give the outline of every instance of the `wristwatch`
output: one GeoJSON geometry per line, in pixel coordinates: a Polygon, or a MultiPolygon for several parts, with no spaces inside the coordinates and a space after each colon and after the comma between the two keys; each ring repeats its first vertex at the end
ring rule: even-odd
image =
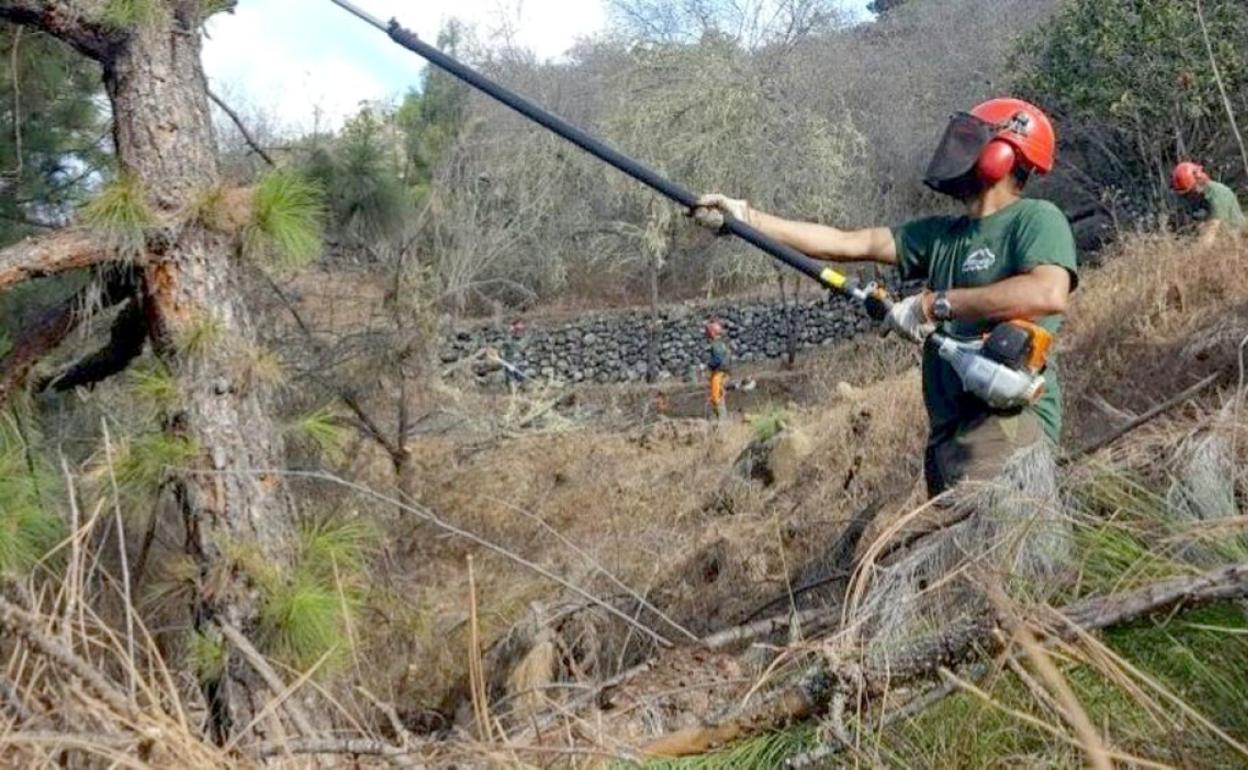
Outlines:
{"type": "Polygon", "coordinates": [[[951,320],[953,316],[953,310],[946,291],[940,291],[936,293],[932,306],[932,314],[933,320],[940,322],[951,320]]]}

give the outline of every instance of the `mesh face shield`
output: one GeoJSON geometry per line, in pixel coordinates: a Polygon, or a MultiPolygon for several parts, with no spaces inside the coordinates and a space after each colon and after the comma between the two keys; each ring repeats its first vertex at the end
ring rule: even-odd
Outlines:
{"type": "Polygon", "coordinates": [[[970,114],[960,112],[953,115],[939,144],[931,159],[923,181],[930,188],[937,192],[963,200],[976,194],[980,186],[975,170],[976,164],[984,148],[997,133],[998,128],[970,114]]]}

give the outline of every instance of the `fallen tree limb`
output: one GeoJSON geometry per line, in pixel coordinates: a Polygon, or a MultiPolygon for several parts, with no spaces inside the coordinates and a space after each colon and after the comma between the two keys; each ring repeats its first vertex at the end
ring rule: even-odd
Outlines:
{"type": "MultiPolygon", "coordinates": [[[[885,714],[878,724],[882,727],[888,727],[902,720],[914,717],[959,690],[959,681],[947,679],[944,683],[929,688],[899,707],[885,714]]],[[[785,763],[787,770],[807,770],[820,767],[833,757],[843,752],[847,747],[845,743],[839,741],[826,744],[808,752],[789,758],[785,763]]],[[[970,681],[978,681],[989,673],[993,667],[986,663],[979,663],[972,667],[965,677],[970,681]]]]}
{"type": "MultiPolygon", "coordinates": [[[[670,734],[645,746],[642,753],[654,757],[674,757],[702,754],[730,742],[765,730],[775,730],[822,713],[837,695],[867,701],[909,681],[931,676],[940,669],[952,667],[970,657],[978,648],[991,653],[1000,647],[999,622],[995,615],[988,613],[954,624],[941,633],[926,637],[895,653],[870,655],[860,662],[834,666],[824,659],[815,661],[799,681],[774,692],[724,720],[670,734]]],[[[1248,596],[1248,562],[1189,577],[1175,578],[1129,592],[1080,600],[1064,608],[1048,610],[1053,615],[1047,643],[1074,638],[1079,632],[1097,630],[1129,622],[1150,614],[1218,600],[1248,596]]]]}
{"type": "Polygon", "coordinates": [[[712,650],[720,650],[778,632],[790,629],[794,623],[801,624],[829,614],[828,609],[818,608],[768,618],[751,623],[722,630],[701,639],[700,645],[712,650]]]}
{"type": "Polygon", "coordinates": [[[84,231],[76,229],[65,229],[45,235],[28,238],[0,251],[0,290],[34,279],[101,264],[116,260],[116,254],[100,241],[84,231]]]}

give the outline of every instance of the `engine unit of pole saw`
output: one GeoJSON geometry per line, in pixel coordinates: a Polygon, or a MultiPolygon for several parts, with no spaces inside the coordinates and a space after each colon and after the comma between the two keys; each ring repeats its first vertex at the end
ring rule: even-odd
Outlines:
{"type": "Polygon", "coordinates": [[[950,363],[961,379],[965,390],[979,398],[995,409],[1007,410],[1025,407],[1038,401],[1045,391],[1044,371],[1052,341],[1051,334],[1041,327],[1024,319],[1000,323],[981,340],[961,341],[940,333],[931,334],[928,344],[934,345],[941,358],[950,363]]]}

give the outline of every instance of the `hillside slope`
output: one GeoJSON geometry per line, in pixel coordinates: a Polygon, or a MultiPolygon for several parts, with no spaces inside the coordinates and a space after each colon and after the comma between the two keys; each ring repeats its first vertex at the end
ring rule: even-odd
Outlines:
{"type": "MultiPolygon", "coordinates": [[[[658,735],[700,724],[754,690],[775,685],[760,678],[777,660],[774,648],[735,644],[715,653],[688,646],[691,639],[798,608],[801,630],[782,619],[768,633],[742,639],[795,650],[835,629],[850,567],[902,517],[922,502],[920,458],[924,423],[916,370],[901,363],[914,354],[890,340],[865,340],[820,361],[804,402],[785,404],[775,471],[751,478],[738,461],[763,434],[772,433],[772,415],[715,429],[699,421],[660,421],[629,429],[590,421],[560,432],[465,445],[453,436],[424,444],[425,504],[457,523],[569,578],[677,645],[666,653],[642,631],[579,596],[552,597],[549,584],[523,567],[493,556],[477,558],[484,637],[502,639],[485,654],[495,713],[522,732],[525,720],[565,698],[559,694],[652,662],[588,703],[568,702],[581,721],[561,722],[559,741],[626,754],[658,735]]],[[[1167,569],[1153,565],[1151,552],[1162,548],[1156,531],[1139,536],[1142,516],[1159,518],[1149,526],[1169,530],[1178,480],[1194,471],[1182,448],[1211,431],[1230,439],[1235,459],[1242,465],[1245,443],[1235,441],[1238,345],[1248,332],[1248,289],[1243,251],[1227,244],[1203,254],[1182,240],[1131,238],[1084,280],[1060,343],[1068,412],[1066,452],[1082,447],[1210,374],[1223,373],[1215,385],[1062,474],[1080,549],[1072,563],[1076,595],[1130,585],[1142,575],[1185,574],[1218,558],[1188,563],[1164,553],[1167,569]],[[1129,538],[1136,551],[1103,553],[1101,547],[1121,549],[1118,537],[1129,538]]],[[[439,585],[429,610],[435,626],[463,629],[464,550],[446,545],[431,549],[425,567],[408,576],[413,585],[439,585]]],[[[444,638],[439,631],[427,647],[411,650],[411,660],[426,660],[444,638]]],[[[1243,479],[1231,475],[1231,504],[1242,511],[1243,479]]],[[[462,684],[440,703],[444,712],[468,691],[462,684]]],[[[456,645],[442,656],[450,671],[460,663],[456,645]]],[[[413,691],[430,692],[428,677],[410,680],[413,691]]],[[[459,724],[470,723],[466,700],[460,700],[459,724]]]]}

